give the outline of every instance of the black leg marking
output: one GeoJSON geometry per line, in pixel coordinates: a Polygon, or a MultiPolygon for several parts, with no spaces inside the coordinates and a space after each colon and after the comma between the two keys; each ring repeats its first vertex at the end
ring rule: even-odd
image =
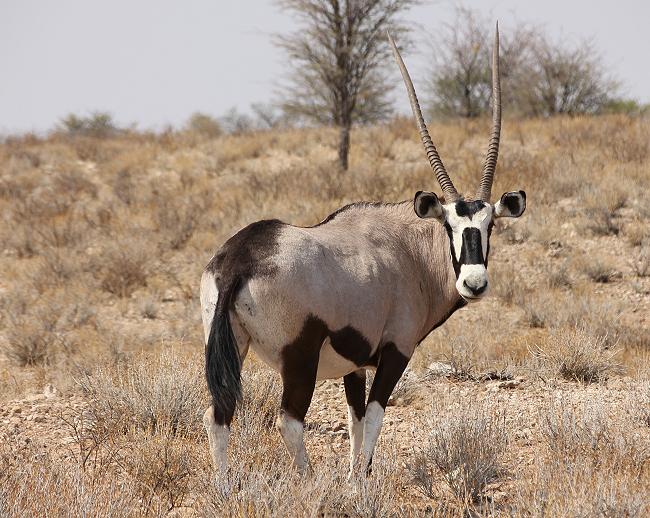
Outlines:
{"type": "Polygon", "coordinates": [[[338,331],[330,331],[329,335],[332,347],[339,355],[352,362],[356,365],[360,366],[366,363],[371,353],[371,346],[367,339],[357,330],[351,326],[347,326],[338,331]]]}
{"type": "Polygon", "coordinates": [[[367,402],[377,401],[385,410],[388,401],[393,390],[403,373],[410,359],[398,350],[394,343],[388,342],[381,350],[379,362],[377,369],[367,402]]]}
{"type": "Polygon", "coordinates": [[[310,315],[306,320],[300,335],[282,350],[282,364],[281,375],[283,382],[283,390],[281,406],[282,410],[299,421],[303,421],[310,404],[315,386],[320,350],[322,344],[327,334],[327,328],[321,320],[310,315]]]}
{"type": "Polygon", "coordinates": [[[356,417],[359,422],[365,415],[365,402],[366,396],[365,392],[366,384],[366,372],[362,369],[344,376],[344,384],[347,403],[353,410],[356,417]]]}

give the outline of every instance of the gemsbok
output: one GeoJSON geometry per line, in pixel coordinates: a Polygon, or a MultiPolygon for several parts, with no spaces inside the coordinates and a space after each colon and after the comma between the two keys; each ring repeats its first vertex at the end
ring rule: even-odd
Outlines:
{"type": "Polygon", "coordinates": [[[418,344],[433,330],[445,322],[456,310],[485,296],[488,286],[487,268],[490,236],[496,217],[518,217],[525,211],[526,197],[524,191],[506,192],[494,205],[489,202],[499,147],[501,119],[498,24],[492,54],[492,88],[493,126],[480,184],[474,197],[462,196],[455,188],[428,133],[408,71],[392,38],[388,38],[408,92],[412,109],[427,157],[445,197],[439,197],[433,192],[416,192],[413,202],[385,203],[354,203],[341,208],[313,227],[298,227],[275,220],[253,222],[226,241],[209,262],[202,276],[200,297],[205,338],[206,377],[213,403],[203,415],[212,458],[218,472],[226,470],[230,426],[241,391],[240,371],[250,346],[266,364],[281,374],[283,389],[277,426],[296,467],[302,472],[310,465],[303,439],[303,424],[317,380],[343,377],[349,420],[351,474],[368,470],[389,398],[418,344]],[[366,401],[365,370],[377,370],[366,401]]]}

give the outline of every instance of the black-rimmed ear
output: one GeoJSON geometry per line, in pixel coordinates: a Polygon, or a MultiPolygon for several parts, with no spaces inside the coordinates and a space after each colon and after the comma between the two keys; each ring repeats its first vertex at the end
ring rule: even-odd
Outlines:
{"type": "Polygon", "coordinates": [[[417,215],[421,218],[434,218],[442,222],[444,222],[445,217],[443,207],[440,201],[435,193],[431,192],[418,191],[415,196],[414,201],[414,209],[417,215]]]}
{"type": "Polygon", "coordinates": [[[504,193],[494,207],[494,216],[498,218],[501,217],[506,217],[517,218],[521,216],[525,210],[526,206],[526,193],[522,190],[515,192],[510,192],[504,193]]]}

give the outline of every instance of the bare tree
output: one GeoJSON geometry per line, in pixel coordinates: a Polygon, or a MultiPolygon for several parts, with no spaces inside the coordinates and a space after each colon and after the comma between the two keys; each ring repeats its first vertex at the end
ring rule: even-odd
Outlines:
{"type": "MultiPolygon", "coordinates": [[[[618,90],[616,82],[607,76],[601,57],[588,40],[571,47],[565,42],[553,42],[541,27],[518,22],[514,26],[502,31],[500,47],[504,105],[507,109],[531,116],[547,116],[559,113],[592,113],[603,109],[618,90]]],[[[456,9],[455,19],[434,36],[431,54],[432,70],[430,88],[433,112],[449,116],[475,117],[488,113],[490,94],[489,36],[493,21],[483,17],[476,11],[461,6],[456,9]]]]}
{"type": "Polygon", "coordinates": [[[296,17],[302,27],[296,33],[276,38],[278,45],[286,51],[291,69],[290,83],[282,103],[285,113],[290,117],[326,124],[334,124],[340,128],[338,156],[341,167],[347,170],[351,127],[353,123],[366,123],[380,120],[391,113],[392,107],[389,96],[392,87],[387,79],[388,67],[392,64],[385,34],[387,27],[404,44],[406,40],[406,29],[399,19],[400,14],[419,0],[278,0],[279,6],[296,17]]]}
{"type": "Polygon", "coordinates": [[[432,45],[432,56],[433,72],[431,89],[434,99],[434,111],[443,115],[450,115],[474,118],[488,111],[489,107],[490,88],[489,47],[490,38],[486,25],[476,12],[463,7],[457,7],[454,23],[444,25],[443,29],[434,38],[432,45]]]}
{"type": "Polygon", "coordinates": [[[563,42],[553,42],[546,37],[537,37],[531,48],[531,59],[526,73],[522,78],[520,86],[527,113],[537,116],[549,116],[562,113],[568,114],[595,113],[603,109],[618,92],[620,84],[608,76],[601,57],[591,41],[583,41],[572,47],[563,42]]]}
{"type": "MultiPolygon", "coordinates": [[[[445,25],[432,39],[431,52],[432,71],[429,91],[433,100],[432,107],[434,112],[445,116],[477,117],[490,111],[491,79],[490,56],[491,33],[493,22],[481,16],[478,12],[459,5],[456,9],[453,22],[445,25]]],[[[503,31],[500,40],[500,65],[505,105],[511,107],[517,104],[515,87],[529,60],[531,43],[538,31],[535,27],[520,23],[514,30],[503,31]]]]}

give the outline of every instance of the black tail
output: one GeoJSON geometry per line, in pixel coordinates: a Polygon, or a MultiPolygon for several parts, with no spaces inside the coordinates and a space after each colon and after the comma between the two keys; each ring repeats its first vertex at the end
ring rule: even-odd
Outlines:
{"type": "Polygon", "coordinates": [[[232,330],[229,314],[232,297],[236,290],[236,286],[230,286],[222,292],[220,291],[205,351],[206,363],[206,380],[212,397],[215,421],[219,424],[230,424],[236,404],[241,398],[241,363],[238,346],[232,330]]]}

